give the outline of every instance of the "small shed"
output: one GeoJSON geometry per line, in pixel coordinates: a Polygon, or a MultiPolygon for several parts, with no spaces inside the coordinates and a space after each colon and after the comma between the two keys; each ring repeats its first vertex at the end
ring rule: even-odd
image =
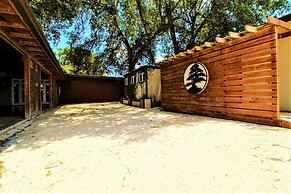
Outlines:
{"type": "Polygon", "coordinates": [[[215,42],[207,42],[202,45],[168,58],[158,63],[161,67],[162,101],[162,108],[165,110],[231,119],[270,125],[290,127],[291,97],[291,24],[268,16],[268,24],[263,26],[255,27],[246,25],[244,32],[229,32],[228,37],[217,37],[215,42]]]}
{"type": "Polygon", "coordinates": [[[134,71],[125,75],[124,78],[124,96],[123,103],[140,107],[145,108],[153,107],[159,105],[161,100],[161,81],[160,67],[158,66],[142,66],[134,71]]]}

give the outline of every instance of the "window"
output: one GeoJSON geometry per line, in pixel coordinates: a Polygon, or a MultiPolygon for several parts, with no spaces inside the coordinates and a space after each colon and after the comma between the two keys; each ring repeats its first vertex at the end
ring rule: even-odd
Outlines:
{"type": "Polygon", "coordinates": [[[23,105],[25,100],[24,99],[24,80],[22,79],[12,79],[12,104],[15,105],[23,105]]]}
{"type": "Polygon", "coordinates": [[[128,85],[128,78],[125,78],[125,85],[128,85]]]}
{"type": "Polygon", "coordinates": [[[131,79],[131,84],[135,84],[135,76],[132,76],[131,79]]]}
{"type": "Polygon", "coordinates": [[[139,74],[138,75],[138,82],[144,82],[145,80],[145,73],[144,72],[139,74]]]}
{"type": "Polygon", "coordinates": [[[42,103],[45,104],[49,104],[50,99],[48,98],[50,98],[49,95],[49,80],[42,80],[41,87],[41,95],[42,103]]]}

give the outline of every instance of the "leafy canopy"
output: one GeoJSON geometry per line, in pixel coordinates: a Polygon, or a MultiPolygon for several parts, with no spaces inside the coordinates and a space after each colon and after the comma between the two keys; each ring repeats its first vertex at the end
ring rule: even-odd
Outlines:
{"type": "Polygon", "coordinates": [[[81,47],[77,47],[75,48],[68,48],[60,49],[57,55],[59,59],[59,61],[65,72],[69,74],[80,74],[89,75],[106,76],[108,73],[108,69],[103,65],[99,63],[99,60],[97,56],[89,50],[81,47]]]}
{"type": "MultiPolygon", "coordinates": [[[[66,33],[69,38],[70,47],[76,52],[80,52],[75,48],[82,48],[96,54],[99,64],[103,64],[107,68],[114,68],[121,73],[134,70],[137,66],[147,64],[153,64],[158,56],[163,55],[164,57],[183,51],[201,43],[214,40],[217,35],[225,36],[229,31],[237,31],[242,30],[245,24],[256,25],[264,23],[266,15],[281,16],[289,10],[291,4],[286,0],[97,0],[29,0],[35,11],[40,22],[44,28],[48,37],[56,43],[58,42],[61,33],[66,33]]],[[[77,61],[72,61],[76,67],[85,68],[77,61]]]]}

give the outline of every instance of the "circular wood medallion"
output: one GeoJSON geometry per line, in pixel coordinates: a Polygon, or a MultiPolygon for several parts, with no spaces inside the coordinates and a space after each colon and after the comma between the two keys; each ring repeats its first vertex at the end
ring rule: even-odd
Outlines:
{"type": "Polygon", "coordinates": [[[185,87],[190,93],[195,94],[201,94],[206,88],[208,84],[209,80],[209,74],[207,68],[202,64],[198,62],[189,65],[184,74],[184,85],[185,87]]]}

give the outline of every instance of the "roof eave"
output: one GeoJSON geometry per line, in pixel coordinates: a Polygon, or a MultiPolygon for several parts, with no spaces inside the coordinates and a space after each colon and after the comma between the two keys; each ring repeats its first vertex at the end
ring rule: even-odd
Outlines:
{"type": "Polygon", "coordinates": [[[45,35],[33,12],[33,11],[26,0],[11,0],[11,2],[14,6],[17,11],[25,22],[29,27],[31,31],[37,39],[53,64],[63,79],[66,79],[65,75],[56,58],[49,44],[45,35]]]}

